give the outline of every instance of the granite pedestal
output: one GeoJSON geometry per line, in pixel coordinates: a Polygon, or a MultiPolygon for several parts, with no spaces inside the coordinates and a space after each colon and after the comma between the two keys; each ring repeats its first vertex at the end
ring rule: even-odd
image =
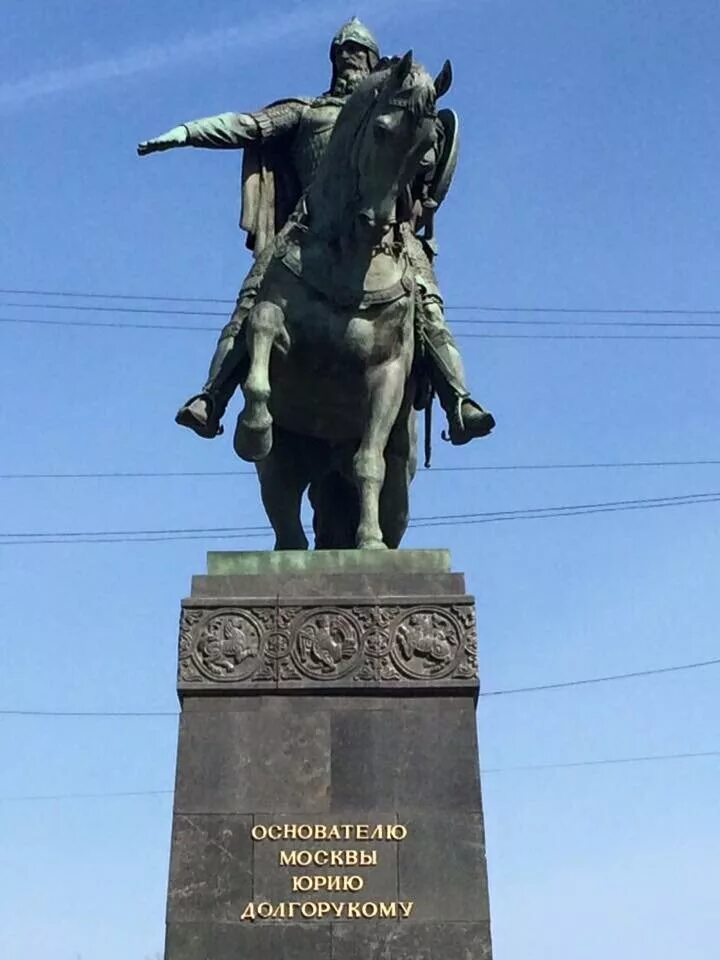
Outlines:
{"type": "Polygon", "coordinates": [[[191,596],[182,603],[178,689],[182,705],[175,795],[165,960],[488,960],[491,956],[487,883],[475,719],[478,686],[474,603],[444,551],[209,554],[208,575],[194,577],[191,596]]]}

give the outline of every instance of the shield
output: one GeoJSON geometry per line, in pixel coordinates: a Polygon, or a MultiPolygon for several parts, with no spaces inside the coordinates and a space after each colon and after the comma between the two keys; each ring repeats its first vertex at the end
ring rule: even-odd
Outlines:
{"type": "Polygon", "coordinates": [[[441,153],[437,163],[435,175],[428,191],[428,197],[434,201],[439,208],[447,194],[453,179],[457,165],[459,145],[459,118],[454,110],[445,108],[438,112],[438,117],[442,124],[444,131],[444,141],[441,153]]]}

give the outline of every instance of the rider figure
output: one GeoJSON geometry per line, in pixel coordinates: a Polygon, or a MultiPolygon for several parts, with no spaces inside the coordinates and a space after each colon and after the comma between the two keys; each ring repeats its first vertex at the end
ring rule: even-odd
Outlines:
{"type": "MultiPolygon", "coordinates": [[[[378,44],[368,29],[356,17],[341,28],[331,44],[332,81],[329,91],[314,99],[297,98],[278,101],[253,114],[229,113],[181,124],[162,136],[138,145],[140,155],[182,146],[217,148],[244,148],[241,227],[247,232],[247,243],[256,259],[240,291],[232,317],[222,330],[202,392],[189,399],[179,410],[175,420],[206,438],[222,433],[221,420],[230,399],[240,381],[247,357],[245,338],[239,335],[244,321],[253,306],[266,269],[272,258],[274,236],[285,226],[298,201],[312,181],[344,103],[363,78],[377,65],[380,54],[378,44]]],[[[416,277],[420,315],[430,379],[448,418],[450,442],[457,445],[488,434],[496,424],[492,415],[472,400],[466,385],[461,356],[445,320],[443,304],[431,259],[432,247],[407,230],[408,252],[416,277]]],[[[425,169],[432,168],[435,157],[430,157],[425,169]]]]}

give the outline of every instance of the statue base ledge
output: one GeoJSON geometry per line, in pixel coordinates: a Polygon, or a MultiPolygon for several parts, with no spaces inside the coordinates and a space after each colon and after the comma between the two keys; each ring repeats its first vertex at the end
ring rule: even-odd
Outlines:
{"type": "Polygon", "coordinates": [[[240,551],[210,552],[206,555],[209,576],[281,574],[290,573],[315,574],[350,573],[387,573],[400,572],[408,574],[450,573],[450,555],[447,549],[401,549],[394,550],[240,551]]]}

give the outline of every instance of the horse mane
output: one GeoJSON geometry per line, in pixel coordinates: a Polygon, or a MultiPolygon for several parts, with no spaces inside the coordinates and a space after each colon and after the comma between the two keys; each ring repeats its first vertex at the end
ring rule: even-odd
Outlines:
{"type": "MultiPolygon", "coordinates": [[[[391,81],[394,70],[403,58],[399,57],[386,57],[379,61],[369,75],[362,80],[343,106],[309,192],[309,207],[321,206],[327,201],[327,184],[331,182],[336,191],[339,178],[344,179],[346,189],[351,186],[350,180],[354,175],[349,159],[353,156],[358,135],[362,128],[363,121],[391,81]]],[[[435,113],[436,93],[433,79],[421,64],[414,61],[401,86],[390,96],[389,103],[403,107],[415,119],[435,113]]],[[[353,196],[346,196],[342,205],[346,212],[355,200],[353,196]]]]}

